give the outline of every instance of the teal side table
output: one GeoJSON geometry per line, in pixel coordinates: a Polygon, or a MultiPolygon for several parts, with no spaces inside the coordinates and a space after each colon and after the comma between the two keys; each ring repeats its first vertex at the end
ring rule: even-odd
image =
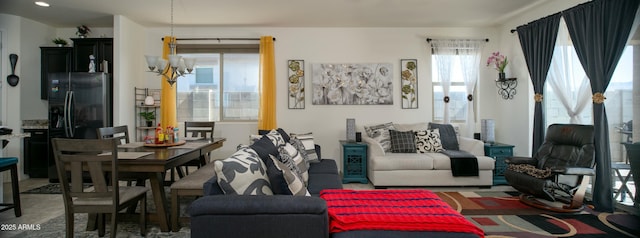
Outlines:
{"type": "Polygon", "coordinates": [[[366,143],[341,140],[340,143],[342,147],[343,173],[343,183],[355,182],[359,182],[364,184],[368,183],[366,166],[367,162],[367,149],[368,145],[366,143]]]}
{"type": "Polygon", "coordinates": [[[485,155],[491,157],[495,159],[495,167],[493,175],[493,185],[503,185],[508,184],[504,176],[504,172],[507,166],[505,162],[505,158],[513,156],[513,150],[514,146],[506,144],[499,143],[495,143],[491,144],[485,143],[484,147],[484,151],[485,155]]]}

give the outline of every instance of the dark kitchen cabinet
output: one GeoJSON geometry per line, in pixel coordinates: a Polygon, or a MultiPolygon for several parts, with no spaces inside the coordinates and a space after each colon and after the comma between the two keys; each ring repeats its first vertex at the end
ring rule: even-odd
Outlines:
{"type": "Polygon", "coordinates": [[[46,100],[48,99],[49,84],[48,75],[49,73],[64,72],[70,72],[72,69],[72,56],[73,48],[69,47],[41,47],[41,99],[46,100]]]}
{"type": "Polygon", "coordinates": [[[73,38],[72,40],[74,44],[73,51],[73,72],[89,72],[90,54],[95,56],[96,72],[107,72],[111,74],[113,73],[113,38],[73,38]],[[105,59],[108,63],[108,70],[103,69],[102,63],[105,59]]]}
{"type": "Polygon", "coordinates": [[[24,173],[29,175],[32,178],[47,178],[50,165],[52,161],[48,157],[48,152],[49,150],[47,141],[48,139],[48,129],[22,129],[26,133],[30,133],[31,137],[24,137],[24,153],[25,160],[24,173]]]}

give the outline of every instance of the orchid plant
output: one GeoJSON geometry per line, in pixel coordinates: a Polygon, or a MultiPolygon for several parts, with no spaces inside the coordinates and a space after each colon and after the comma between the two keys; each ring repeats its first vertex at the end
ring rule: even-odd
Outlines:
{"type": "Polygon", "coordinates": [[[498,71],[500,73],[504,73],[504,70],[508,63],[508,61],[507,57],[503,55],[498,52],[495,52],[491,54],[491,55],[487,60],[487,67],[492,67],[498,71]]]}

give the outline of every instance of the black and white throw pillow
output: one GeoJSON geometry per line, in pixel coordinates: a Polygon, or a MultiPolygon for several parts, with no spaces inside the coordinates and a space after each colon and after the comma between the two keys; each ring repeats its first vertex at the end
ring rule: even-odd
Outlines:
{"type": "Polygon", "coordinates": [[[459,150],[459,145],[456,132],[454,128],[451,124],[444,124],[432,123],[430,122],[428,126],[430,130],[431,129],[439,129],[439,133],[443,148],[446,150],[459,150]]]}
{"type": "Polygon", "coordinates": [[[415,135],[413,131],[403,131],[389,130],[390,135],[391,147],[391,152],[396,153],[416,153],[416,144],[415,135]]]}
{"type": "Polygon", "coordinates": [[[276,130],[271,130],[270,132],[264,135],[265,136],[271,140],[273,144],[277,147],[283,146],[285,143],[285,141],[282,135],[276,130]]]}
{"type": "Polygon", "coordinates": [[[292,137],[289,142],[290,144],[294,146],[300,154],[305,160],[305,161],[309,161],[309,159],[306,150],[304,146],[300,140],[294,137],[292,137]]]}
{"type": "Polygon", "coordinates": [[[369,137],[370,137],[374,140],[379,143],[385,152],[389,152],[391,149],[391,142],[390,137],[389,130],[397,130],[391,122],[387,123],[369,126],[364,126],[365,131],[369,137]]]}
{"type": "Polygon", "coordinates": [[[280,161],[282,162],[293,171],[299,175],[307,185],[309,177],[308,171],[309,165],[304,159],[298,151],[291,144],[287,143],[285,145],[279,148],[280,157],[280,161]]]}
{"type": "Polygon", "coordinates": [[[270,156],[271,162],[268,169],[269,176],[272,187],[275,194],[279,194],[301,196],[310,196],[305,184],[300,177],[293,172],[289,167],[280,161],[274,156],[270,156]],[[276,192],[276,184],[278,184],[278,188],[279,192],[276,192]]]}
{"type": "Polygon", "coordinates": [[[225,194],[238,195],[272,195],[273,193],[270,187],[269,178],[268,178],[265,165],[256,152],[252,148],[245,147],[231,155],[230,157],[223,160],[216,160],[214,163],[214,168],[217,178],[218,184],[225,194]]]}
{"type": "Polygon", "coordinates": [[[415,132],[415,146],[418,153],[422,153],[437,152],[444,151],[440,137],[439,129],[433,129],[429,130],[420,130],[415,132]]]}
{"type": "Polygon", "coordinates": [[[302,144],[304,146],[307,157],[305,158],[309,163],[313,163],[320,162],[320,159],[317,154],[315,150],[315,146],[314,137],[313,135],[310,131],[309,133],[299,134],[292,134],[292,138],[298,139],[302,144]]]}

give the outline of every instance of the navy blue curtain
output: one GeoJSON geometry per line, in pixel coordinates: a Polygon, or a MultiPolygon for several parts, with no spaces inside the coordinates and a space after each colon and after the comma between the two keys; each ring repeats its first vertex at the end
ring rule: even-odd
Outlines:
{"type": "Polygon", "coordinates": [[[614,205],[611,172],[611,160],[608,124],[603,94],[606,90],[631,33],[633,25],[640,2],[640,0],[594,0],[594,1],[582,4],[562,12],[578,57],[590,81],[593,95],[593,109],[595,141],[596,173],[593,189],[593,200],[596,211],[614,212],[614,205]]]}
{"type": "Polygon", "coordinates": [[[544,127],[544,113],[542,105],[542,98],[544,85],[551,63],[558,32],[561,14],[557,13],[516,28],[525,59],[534,89],[535,95],[535,104],[534,117],[532,151],[532,156],[537,151],[544,141],[545,128],[544,127]]]}

